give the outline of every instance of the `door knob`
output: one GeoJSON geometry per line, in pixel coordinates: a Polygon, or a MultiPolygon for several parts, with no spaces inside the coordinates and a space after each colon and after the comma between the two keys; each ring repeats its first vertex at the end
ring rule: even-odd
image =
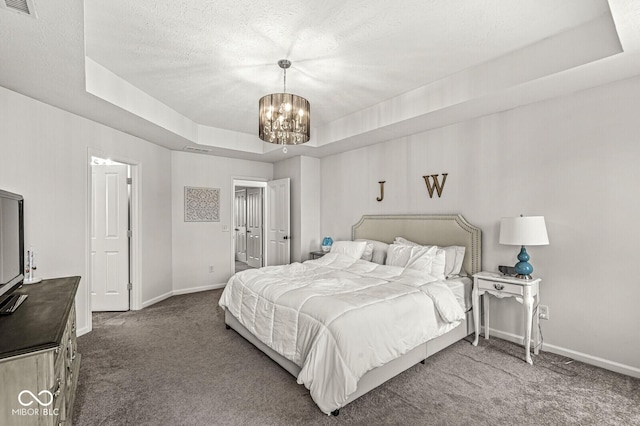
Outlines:
{"type": "Polygon", "coordinates": [[[286,236],[282,237],[286,240],[288,239],[288,236],[286,236]]]}

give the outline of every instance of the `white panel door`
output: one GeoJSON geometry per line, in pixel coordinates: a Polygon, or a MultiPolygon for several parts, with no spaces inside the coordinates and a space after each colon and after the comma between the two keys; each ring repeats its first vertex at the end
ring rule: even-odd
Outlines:
{"type": "Polygon", "coordinates": [[[262,253],[263,213],[262,188],[248,188],[247,191],[247,240],[247,264],[252,267],[257,268],[262,267],[262,253]]]}
{"type": "Polygon", "coordinates": [[[267,194],[266,198],[267,206],[267,254],[266,265],[270,266],[286,264],[290,263],[290,178],[286,178],[267,182],[267,194]]]}
{"type": "Polygon", "coordinates": [[[129,310],[129,292],[128,287],[129,277],[128,205],[127,165],[92,165],[92,233],[91,240],[92,272],[91,281],[92,285],[91,294],[92,311],[124,311],[129,310]]]}
{"type": "Polygon", "coordinates": [[[239,261],[246,262],[247,260],[247,252],[246,229],[247,220],[246,216],[247,210],[246,189],[245,189],[235,191],[234,221],[235,243],[235,259],[239,261]]]}

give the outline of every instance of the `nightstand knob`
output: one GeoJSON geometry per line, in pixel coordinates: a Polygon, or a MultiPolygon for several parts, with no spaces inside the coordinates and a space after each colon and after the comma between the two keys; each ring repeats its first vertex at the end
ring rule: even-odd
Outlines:
{"type": "Polygon", "coordinates": [[[503,290],[505,286],[502,284],[498,283],[494,283],[494,287],[495,289],[501,291],[499,290],[503,290]]]}

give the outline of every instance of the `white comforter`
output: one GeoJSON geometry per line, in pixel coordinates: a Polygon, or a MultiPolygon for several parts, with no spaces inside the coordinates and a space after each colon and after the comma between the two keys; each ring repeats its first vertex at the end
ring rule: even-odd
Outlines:
{"type": "Polygon", "coordinates": [[[231,277],[218,304],[226,309],[260,340],[280,354],[302,368],[297,381],[308,388],[313,399],[323,412],[328,413],[342,406],[356,389],[358,381],[365,373],[394,359],[419,345],[452,329],[464,318],[464,312],[445,283],[418,271],[396,267],[379,265],[338,254],[328,254],[317,260],[244,271],[231,277]]]}

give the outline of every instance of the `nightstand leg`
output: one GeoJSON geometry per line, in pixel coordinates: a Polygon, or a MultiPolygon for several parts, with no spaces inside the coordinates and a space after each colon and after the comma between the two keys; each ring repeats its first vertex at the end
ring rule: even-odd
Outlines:
{"type": "MultiPolygon", "coordinates": [[[[533,320],[533,324],[534,330],[533,329],[534,339],[534,354],[537,355],[539,354],[540,339],[539,316],[539,312],[536,310],[533,320]]],[[[537,301],[537,305],[539,306],[540,300],[539,301],[539,296],[536,297],[537,301]]]]}
{"type": "Polygon", "coordinates": [[[474,280],[474,286],[472,291],[473,307],[474,328],[475,334],[475,338],[472,345],[476,346],[478,345],[480,329],[480,313],[479,296],[477,286],[477,280],[474,280]]]}
{"type": "Polygon", "coordinates": [[[528,290],[529,289],[525,289],[524,300],[523,299],[525,310],[525,332],[524,341],[526,360],[529,364],[533,364],[530,351],[531,330],[532,326],[533,299],[533,298],[528,290]]]}
{"type": "Polygon", "coordinates": [[[489,329],[490,317],[490,301],[489,294],[485,293],[483,296],[484,322],[484,333],[485,339],[489,339],[490,335],[489,329]]]}

